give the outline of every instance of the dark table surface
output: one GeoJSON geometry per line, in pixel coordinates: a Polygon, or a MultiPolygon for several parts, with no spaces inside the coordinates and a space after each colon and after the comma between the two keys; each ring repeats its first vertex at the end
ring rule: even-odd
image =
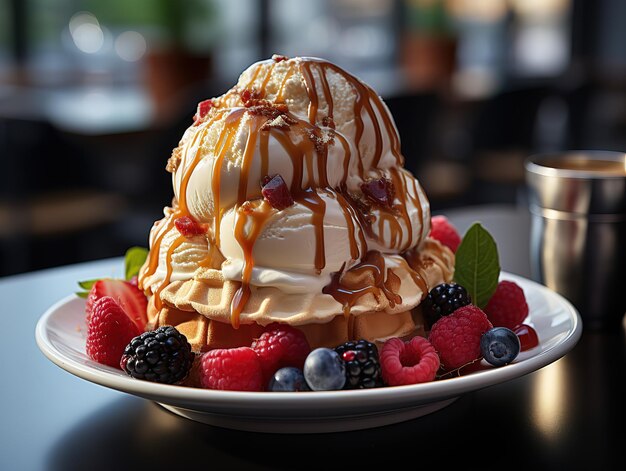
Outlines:
{"type": "MultiPolygon", "coordinates": [[[[76,281],[120,272],[121,259],[112,259],[46,270],[0,279],[0,296],[5,327],[0,349],[2,384],[0,391],[0,470],[67,470],[182,469],[190,464],[195,469],[364,469],[382,465],[418,470],[437,466],[446,469],[563,469],[626,469],[625,352],[626,324],[607,332],[585,330],[577,346],[562,359],[526,376],[464,395],[455,402],[441,410],[415,420],[368,430],[327,434],[270,434],[235,431],[201,424],[170,414],[155,403],[84,381],[51,364],[38,349],[33,338],[36,321],[50,305],[75,290],[76,281]]],[[[497,239],[503,270],[529,277],[528,242],[529,217],[525,209],[490,205],[446,212],[462,232],[474,221],[481,221],[497,239]]]]}

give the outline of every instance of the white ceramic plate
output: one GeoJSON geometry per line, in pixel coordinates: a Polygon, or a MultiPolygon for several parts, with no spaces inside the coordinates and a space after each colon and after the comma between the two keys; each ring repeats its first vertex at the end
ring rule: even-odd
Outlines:
{"type": "Polygon", "coordinates": [[[92,382],[157,402],[170,411],[194,420],[214,425],[244,430],[270,432],[327,432],[360,429],[391,424],[419,417],[444,407],[463,394],[513,379],[541,368],[559,359],[575,346],[582,333],[581,319],[572,305],[562,297],[541,285],[511,274],[503,273],[501,278],[515,281],[524,289],[530,309],[529,322],[538,333],[540,345],[519,355],[513,363],[499,368],[488,367],[467,375],[423,384],[363,390],[287,393],[219,391],[159,384],[133,379],[119,370],[95,363],[85,355],[85,341],[84,300],[71,295],[52,306],[40,319],[36,328],[36,339],[39,347],[50,360],[70,373],[92,382]]]}

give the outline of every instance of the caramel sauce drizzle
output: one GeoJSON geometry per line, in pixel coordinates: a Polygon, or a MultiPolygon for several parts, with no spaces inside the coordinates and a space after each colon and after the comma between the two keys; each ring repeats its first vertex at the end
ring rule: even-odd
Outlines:
{"type": "MultiPolygon", "coordinates": [[[[307,138],[302,139],[297,146],[292,142],[287,132],[280,129],[271,130],[272,136],[276,138],[287,152],[292,161],[293,167],[293,176],[290,191],[294,200],[310,209],[312,213],[312,224],[314,228],[316,236],[315,263],[316,270],[319,274],[325,265],[325,258],[324,229],[323,222],[325,214],[325,203],[314,189],[309,186],[303,188],[304,170],[304,164],[303,160],[307,157],[307,162],[311,163],[314,149],[311,143],[307,138]]],[[[301,120],[298,120],[298,126],[305,129],[311,125],[301,120]]],[[[309,165],[309,181],[306,183],[312,183],[312,165],[309,165]]],[[[319,160],[324,160],[323,165],[325,170],[327,162],[318,155],[319,160]]],[[[323,175],[325,179],[326,173],[324,169],[323,175]]],[[[318,167],[322,165],[321,162],[318,167]]]]}
{"type": "MultiPolygon", "coordinates": [[[[353,80],[352,84],[356,87],[358,97],[355,112],[360,114],[361,109],[364,108],[371,121],[374,128],[375,138],[375,146],[374,157],[371,164],[371,167],[377,167],[382,155],[382,135],[380,127],[376,118],[376,115],[372,107],[370,97],[371,91],[360,82],[353,80]]],[[[357,140],[357,149],[359,149],[360,140],[357,140]]]]}
{"type": "MultiPolygon", "coordinates": [[[[158,265],[161,244],[164,237],[173,227],[176,217],[188,214],[186,192],[190,177],[199,161],[200,150],[200,146],[198,145],[192,164],[188,167],[183,175],[180,188],[180,193],[178,201],[178,207],[163,226],[157,233],[155,238],[151,243],[151,249],[149,252],[149,261],[148,266],[142,277],[147,277],[151,276],[156,272],[158,265]]],[[[190,144],[185,146],[180,168],[185,168],[185,164],[188,158],[189,149],[198,143],[198,140],[202,141],[207,132],[208,126],[217,118],[216,116],[211,118],[207,126],[203,128],[202,132],[196,132],[190,144]]],[[[163,283],[170,282],[167,278],[163,283]]]]}
{"type": "MultiPolygon", "coordinates": [[[[181,179],[179,205],[179,213],[182,215],[189,215],[189,212],[187,202],[187,190],[190,178],[193,172],[200,161],[200,153],[202,141],[207,134],[208,128],[217,118],[217,116],[213,116],[208,122],[207,126],[203,127],[202,132],[196,133],[190,147],[193,147],[197,142],[198,146],[192,162],[186,169],[181,179]]],[[[184,169],[185,168],[184,163],[187,158],[187,149],[182,163],[184,169]]]]}
{"type": "Polygon", "coordinates": [[[373,294],[378,301],[383,294],[388,300],[391,308],[402,302],[402,298],[391,289],[391,285],[400,282],[399,277],[393,273],[391,269],[385,270],[385,259],[381,252],[375,250],[371,250],[366,253],[361,262],[348,270],[344,272],[344,269],[338,272],[333,273],[330,284],[323,288],[323,293],[331,295],[336,300],[343,306],[344,315],[348,317],[352,308],[361,297],[367,294],[373,294]],[[354,284],[344,278],[346,274],[350,274],[351,277],[355,277],[359,280],[366,273],[366,279],[373,281],[365,284],[354,284]]]}
{"type": "MultiPolygon", "coordinates": [[[[397,165],[402,166],[404,165],[404,159],[401,152],[400,145],[399,136],[386,108],[382,101],[378,97],[377,95],[371,88],[367,87],[371,100],[376,106],[385,127],[387,134],[391,140],[390,145],[390,149],[392,153],[396,158],[397,165]]],[[[374,166],[377,166],[379,160],[376,160],[374,166]]],[[[380,154],[377,158],[380,159],[380,154]]]]}
{"type": "MultiPolygon", "coordinates": [[[[361,81],[347,73],[332,63],[322,62],[317,63],[332,70],[342,76],[353,88],[356,94],[356,98],[354,110],[356,128],[356,134],[355,139],[360,163],[363,160],[360,154],[360,142],[363,135],[364,127],[363,119],[360,117],[363,110],[369,117],[374,129],[375,139],[375,145],[374,158],[372,164],[373,167],[377,167],[379,161],[382,155],[383,140],[381,130],[372,105],[372,101],[378,101],[377,95],[361,81]]],[[[361,174],[363,174],[363,169],[361,166],[361,174]]]]}
{"type": "MultiPolygon", "coordinates": [[[[240,316],[251,294],[250,282],[254,265],[253,251],[255,242],[271,213],[272,208],[263,198],[258,209],[254,208],[246,201],[248,185],[248,178],[256,141],[259,130],[265,121],[254,115],[250,121],[248,137],[242,161],[238,191],[238,199],[235,211],[235,222],[234,235],[243,251],[244,259],[241,284],[231,302],[231,324],[234,328],[238,328],[240,324],[240,316]],[[251,227],[247,227],[250,223],[251,227]]],[[[263,160],[267,163],[267,149],[263,160]]]]}
{"type": "MultiPolygon", "coordinates": [[[[162,240],[165,235],[174,226],[174,219],[171,218],[161,223],[161,228],[159,229],[150,245],[151,247],[148,258],[148,264],[143,273],[142,280],[153,275],[157,271],[158,265],[160,250],[162,240]]],[[[143,282],[140,287],[143,289],[143,282]]]]}
{"type": "Polygon", "coordinates": [[[221,132],[216,145],[216,157],[213,165],[212,180],[212,191],[214,202],[215,221],[214,222],[214,237],[215,243],[219,248],[220,244],[220,228],[223,211],[220,206],[221,174],[222,167],[227,151],[230,149],[246,109],[244,108],[236,108],[230,112],[226,118],[221,132]]]}
{"type": "Polygon", "coordinates": [[[362,248],[363,246],[367,251],[367,244],[363,230],[353,207],[347,202],[344,196],[337,192],[335,195],[338,202],[344,214],[345,218],[348,223],[348,234],[350,246],[350,252],[352,260],[359,260],[361,255],[358,242],[357,242],[355,234],[355,224],[359,226],[358,234],[362,248]]]}
{"type": "Polygon", "coordinates": [[[324,227],[323,223],[325,212],[325,203],[314,189],[308,188],[302,191],[301,194],[294,198],[312,211],[312,223],[314,227],[316,236],[315,264],[316,272],[320,274],[325,265],[326,261],[324,241],[324,227]]]}
{"type": "Polygon", "coordinates": [[[250,88],[253,83],[255,82],[259,75],[262,69],[261,67],[257,67],[252,76],[244,88],[250,88]]]}
{"type": "Polygon", "coordinates": [[[324,93],[325,100],[328,106],[327,116],[331,119],[335,118],[334,117],[334,109],[332,96],[326,75],[322,69],[321,65],[318,65],[318,72],[321,80],[323,93],[324,93]]]}
{"type": "Polygon", "coordinates": [[[244,256],[244,263],[242,271],[242,280],[241,285],[236,292],[231,303],[231,324],[234,328],[238,328],[240,324],[240,315],[244,308],[251,294],[250,282],[254,265],[254,261],[253,252],[255,243],[265,224],[274,211],[270,204],[262,198],[260,204],[256,207],[247,202],[242,205],[237,207],[236,212],[234,235],[239,244],[242,249],[244,256]]]}
{"type": "Polygon", "coordinates": [[[283,95],[286,84],[288,80],[293,74],[295,72],[295,68],[293,64],[291,64],[288,69],[279,87],[278,92],[276,98],[276,102],[279,103],[283,103],[284,99],[283,95]]]}
{"type": "Polygon", "coordinates": [[[425,234],[426,225],[423,221],[423,211],[420,199],[419,184],[416,179],[412,179],[412,184],[413,193],[412,195],[407,191],[406,193],[408,194],[413,206],[417,208],[418,212],[418,220],[422,222],[422,226],[421,237],[426,237],[426,232],[425,234]]]}
{"type": "Polygon", "coordinates": [[[348,178],[351,158],[350,146],[346,139],[343,135],[339,133],[334,133],[335,139],[339,141],[343,148],[344,152],[343,173],[341,182],[341,186],[345,186],[348,178]]]}
{"type": "Polygon", "coordinates": [[[268,69],[265,77],[262,83],[261,84],[260,89],[263,93],[264,94],[268,83],[271,77],[273,70],[276,65],[277,64],[274,60],[268,69]]]}
{"type": "Polygon", "coordinates": [[[209,244],[209,249],[208,253],[205,258],[204,258],[198,262],[198,266],[206,268],[212,268],[216,255],[217,247],[212,243],[209,244]]]}
{"type": "Polygon", "coordinates": [[[155,302],[155,306],[159,311],[162,307],[162,302],[160,294],[163,290],[169,283],[172,273],[173,269],[172,260],[173,253],[186,239],[183,235],[179,235],[170,246],[167,251],[166,256],[166,275],[163,281],[162,281],[154,294],[155,302]]]}
{"type": "Polygon", "coordinates": [[[270,132],[263,132],[259,134],[260,138],[259,146],[260,156],[261,161],[260,164],[261,165],[260,174],[262,176],[268,175],[269,163],[269,142],[270,132]]]}
{"type": "Polygon", "coordinates": [[[389,169],[393,184],[396,190],[396,198],[400,198],[400,204],[394,205],[394,209],[404,221],[407,233],[407,240],[405,244],[401,246],[401,242],[403,237],[403,230],[397,218],[390,218],[396,223],[392,225],[397,233],[398,243],[395,247],[400,251],[405,250],[410,247],[413,240],[412,234],[413,234],[411,219],[407,211],[406,198],[408,191],[405,184],[406,180],[400,176],[398,168],[389,169]]]}
{"type": "Polygon", "coordinates": [[[427,257],[421,257],[419,252],[414,248],[402,254],[403,258],[403,263],[406,263],[408,270],[416,284],[422,289],[422,300],[426,297],[430,288],[425,281],[425,270],[434,265],[438,267],[444,275],[451,272],[448,265],[443,258],[443,247],[434,243],[430,243],[430,251],[427,257]]]}
{"type": "Polygon", "coordinates": [[[310,103],[308,109],[308,115],[309,123],[314,125],[316,121],[317,112],[318,108],[318,97],[314,78],[311,69],[311,63],[301,62],[300,65],[300,70],[304,78],[310,103]]]}
{"type": "Polygon", "coordinates": [[[237,205],[241,205],[247,200],[248,182],[250,170],[252,162],[252,158],[254,154],[255,146],[260,127],[264,124],[264,120],[259,119],[255,115],[250,121],[248,132],[248,136],[243,154],[239,180],[237,205]]]}

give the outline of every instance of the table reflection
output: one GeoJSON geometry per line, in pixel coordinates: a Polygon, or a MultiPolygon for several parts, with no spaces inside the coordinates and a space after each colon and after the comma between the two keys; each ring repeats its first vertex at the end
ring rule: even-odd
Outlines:
{"type": "Polygon", "coordinates": [[[532,391],[531,413],[536,427],[544,436],[547,440],[553,440],[558,434],[563,425],[564,419],[564,411],[568,396],[565,359],[561,359],[555,363],[542,369],[537,373],[534,387],[532,391]]]}

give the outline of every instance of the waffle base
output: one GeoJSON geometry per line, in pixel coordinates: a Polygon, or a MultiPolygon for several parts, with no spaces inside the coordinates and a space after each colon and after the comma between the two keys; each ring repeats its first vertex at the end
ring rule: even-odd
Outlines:
{"type": "MultiPolygon", "coordinates": [[[[240,324],[237,329],[232,327],[230,305],[241,282],[224,279],[221,270],[205,267],[198,268],[192,279],[173,281],[155,293],[149,288],[160,280],[140,276],[140,283],[149,298],[148,313],[148,328],[153,329],[165,325],[173,325],[187,337],[194,351],[201,352],[216,348],[229,348],[249,345],[262,331],[264,326],[273,322],[285,323],[302,329],[312,347],[333,347],[349,340],[364,339],[380,344],[390,337],[404,338],[424,334],[420,303],[432,287],[453,279],[454,255],[449,249],[433,239],[428,238],[407,259],[396,257],[396,264],[385,282],[385,288],[398,295],[401,300],[398,304],[389,300],[386,295],[370,292],[360,296],[350,308],[348,314],[342,314],[342,306],[330,295],[317,293],[289,294],[272,287],[254,287],[239,318],[240,324]],[[418,271],[420,280],[416,280],[414,270],[418,271]]],[[[347,287],[377,286],[373,274],[369,269],[361,272],[349,270],[342,275],[341,283],[347,287]]]]}
{"type": "MultiPolygon", "coordinates": [[[[393,337],[411,337],[417,335],[425,335],[420,306],[410,311],[392,314],[383,311],[363,313],[357,316],[351,315],[340,315],[325,323],[302,324],[297,326],[305,335],[312,348],[323,347],[334,347],[349,340],[366,339],[380,345],[387,339],[393,337]]],[[[242,324],[236,330],[231,324],[209,319],[194,311],[184,311],[167,305],[158,310],[152,301],[148,307],[149,329],[154,329],[164,325],[173,325],[186,336],[192,347],[193,351],[198,353],[217,348],[230,348],[250,345],[263,331],[264,327],[256,323],[242,324]]]]}

